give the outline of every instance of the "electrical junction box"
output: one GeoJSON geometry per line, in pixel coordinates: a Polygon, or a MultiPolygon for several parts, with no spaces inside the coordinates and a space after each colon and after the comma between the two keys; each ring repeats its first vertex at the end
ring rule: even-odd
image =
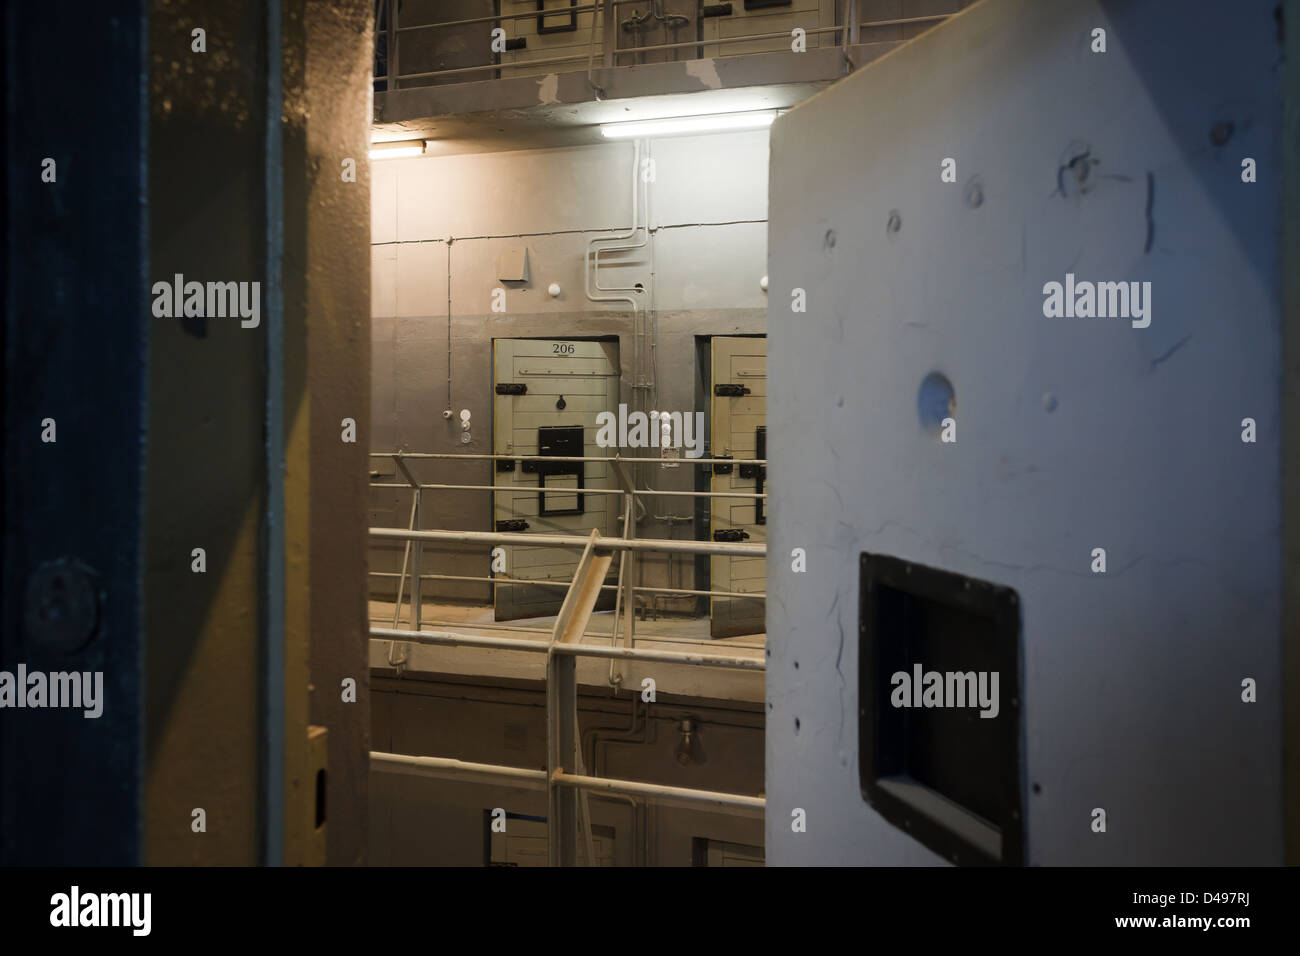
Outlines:
{"type": "Polygon", "coordinates": [[[508,281],[525,282],[529,280],[528,257],[528,250],[526,246],[516,246],[507,248],[501,252],[498,262],[498,281],[508,281]]]}
{"type": "Polygon", "coordinates": [[[985,0],[792,109],[772,126],[769,207],[768,517],[766,855],[769,865],[1021,862],[1030,864],[1273,865],[1283,861],[1281,394],[1281,51],[1274,2],[1129,2],[985,0]],[[1000,682],[996,716],[954,706],[965,674],[1000,682]],[[953,598],[968,583],[985,595],[978,609],[953,598]],[[806,573],[791,571],[793,549],[806,552],[806,573]],[[794,289],[806,295],[807,313],[791,313],[794,289]],[[904,567],[934,578],[909,585],[904,567]],[[1243,181],[1246,157],[1259,174],[1243,181]]]}

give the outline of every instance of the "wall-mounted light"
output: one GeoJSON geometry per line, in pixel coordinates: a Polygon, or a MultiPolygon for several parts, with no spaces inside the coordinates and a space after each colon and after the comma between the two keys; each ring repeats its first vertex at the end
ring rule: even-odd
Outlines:
{"type": "Polygon", "coordinates": [[[705,759],[703,749],[699,741],[697,723],[692,719],[688,718],[681,721],[679,726],[681,737],[673,755],[680,765],[685,766],[703,763],[705,759]]]}
{"type": "Polygon", "coordinates": [[[777,110],[756,111],[722,114],[690,116],[606,124],[600,127],[603,136],[610,139],[743,130],[769,127],[777,116],[777,110]]]}
{"type": "Polygon", "coordinates": [[[405,141],[382,142],[372,143],[369,152],[369,158],[373,160],[420,156],[426,152],[426,140],[407,140],[405,141]]]}

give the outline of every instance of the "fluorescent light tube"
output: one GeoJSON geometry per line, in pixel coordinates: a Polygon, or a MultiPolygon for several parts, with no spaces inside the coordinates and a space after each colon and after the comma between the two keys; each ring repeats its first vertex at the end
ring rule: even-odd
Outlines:
{"type": "Polygon", "coordinates": [[[369,153],[370,160],[419,156],[424,154],[426,149],[426,142],[422,140],[412,140],[383,143],[372,143],[369,153]]]}
{"type": "Polygon", "coordinates": [[[692,133],[701,133],[764,128],[771,125],[776,116],[776,110],[711,115],[691,116],[607,124],[601,126],[601,134],[607,138],[625,138],[692,133]]]}

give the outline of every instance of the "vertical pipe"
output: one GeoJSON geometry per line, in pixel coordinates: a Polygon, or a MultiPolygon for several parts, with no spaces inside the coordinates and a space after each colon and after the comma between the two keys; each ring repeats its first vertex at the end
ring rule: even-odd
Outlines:
{"type": "Polygon", "coordinates": [[[447,242],[446,286],[447,294],[447,398],[446,409],[449,413],[453,410],[452,395],[452,307],[451,284],[451,247],[455,237],[449,236],[447,242]]]}
{"type": "Polygon", "coordinates": [[[576,657],[550,652],[547,659],[547,711],[548,857],[550,866],[572,866],[576,864],[579,833],[579,794],[576,788],[558,786],[551,777],[557,770],[566,771],[574,765],[578,746],[576,722],[577,714],[576,657]]]}
{"type": "Polygon", "coordinates": [[[264,200],[266,223],[265,246],[266,299],[265,492],[264,536],[263,655],[263,813],[262,858],[266,865],[280,866],[284,859],[286,726],[285,691],[285,514],[283,482],[285,467],[284,436],[284,322],[281,277],[284,236],[283,224],[281,9],[280,0],[266,0],[266,70],[264,200]]]}

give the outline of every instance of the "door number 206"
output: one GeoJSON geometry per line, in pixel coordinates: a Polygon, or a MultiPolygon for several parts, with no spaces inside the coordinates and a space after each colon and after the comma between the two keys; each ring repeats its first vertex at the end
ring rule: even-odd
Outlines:
{"type": "Polygon", "coordinates": [[[570,343],[553,343],[553,354],[572,355],[575,351],[575,346],[570,343]]]}

